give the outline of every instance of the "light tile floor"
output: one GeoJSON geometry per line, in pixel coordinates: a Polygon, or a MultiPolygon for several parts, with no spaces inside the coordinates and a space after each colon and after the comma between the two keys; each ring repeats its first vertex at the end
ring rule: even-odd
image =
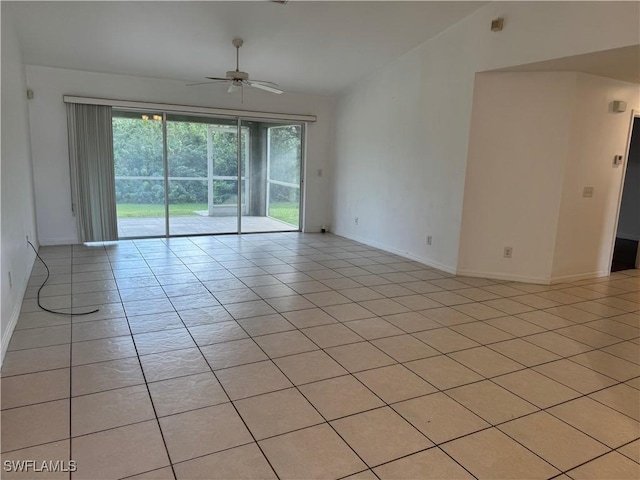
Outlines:
{"type": "Polygon", "coordinates": [[[640,270],[620,272],[610,277],[549,286],[456,277],[423,265],[331,234],[281,234],[140,240],[90,246],[42,247],[41,252],[53,273],[42,299],[45,306],[77,313],[99,308],[99,312],[84,316],[53,315],[39,310],[34,297],[46,271],[38,261],[2,369],[2,460],[75,460],[76,473],[3,473],[3,478],[367,478],[562,478],[639,479],[640,470],[640,270]]]}

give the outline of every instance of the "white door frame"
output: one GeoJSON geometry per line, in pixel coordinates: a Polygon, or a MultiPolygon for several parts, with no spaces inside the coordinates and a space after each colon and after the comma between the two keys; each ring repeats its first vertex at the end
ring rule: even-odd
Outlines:
{"type": "MultiPolygon", "coordinates": [[[[631,141],[633,133],[634,122],[635,118],[640,118],[640,110],[631,110],[625,155],[623,164],[621,166],[623,169],[619,191],[616,214],[612,236],[612,240],[608,266],[609,275],[611,275],[611,270],[616,238],[617,234],[620,213],[623,193],[629,158],[631,141]]],[[[639,268],[640,254],[640,241],[639,243],[635,264],[635,268],[639,268]]]]}
{"type": "Polygon", "coordinates": [[[236,202],[235,208],[240,210],[239,216],[246,215],[248,210],[248,203],[246,199],[250,197],[251,192],[251,188],[248,174],[249,170],[251,149],[250,146],[250,132],[248,127],[243,126],[239,129],[240,133],[240,137],[244,137],[246,148],[243,153],[241,149],[237,151],[238,163],[238,174],[236,175],[227,177],[214,175],[215,163],[215,153],[214,144],[211,137],[213,132],[224,133],[233,133],[238,134],[238,128],[236,125],[233,130],[229,125],[219,125],[212,123],[207,125],[207,172],[208,194],[208,212],[209,216],[215,216],[226,210],[224,207],[215,207],[213,203],[214,187],[214,180],[231,180],[236,179],[241,194],[237,196],[242,206],[240,208],[236,202]],[[243,196],[241,191],[243,181],[245,185],[245,192],[243,196]],[[241,177],[241,168],[245,167],[245,175],[241,177]]]}

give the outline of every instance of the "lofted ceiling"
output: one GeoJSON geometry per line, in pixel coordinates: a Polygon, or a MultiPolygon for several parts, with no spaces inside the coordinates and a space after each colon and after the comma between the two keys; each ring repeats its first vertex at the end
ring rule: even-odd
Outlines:
{"type": "Polygon", "coordinates": [[[318,1],[312,2],[291,0],[285,5],[269,1],[193,2],[188,1],[98,2],[89,1],[57,2],[2,2],[2,8],[11,10],[21,44],[24,62],[28,64],[197,82],[208,76],[224,76],[225,71],[235,69],[235,52],[230,40],[240,36],[246,41],[241,50],[241,69],[249,72],[252,78],[275,81],[286,90],[331,95],[384,66],[399,56],[441,32],[483,6],[485,2],[318,1]]]}
{"type": "Polygon", "coordinates": [[[640,45],[630,46],[567,57],[505,68],[496,71],[518,71],[522,72],[545,71],[577,71],[633,83],[640,83],[640,45]]]}

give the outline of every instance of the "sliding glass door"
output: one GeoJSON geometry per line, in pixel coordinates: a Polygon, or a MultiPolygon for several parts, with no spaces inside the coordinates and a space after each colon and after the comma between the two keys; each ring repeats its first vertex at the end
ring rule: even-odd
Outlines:
{"type": "Polygon", "coordinates": [[[302,158],[302,125],[275,123],[262,120],[242,121],[242,126],[250,132],[248,163],[247,189],[245,200],[247,207],[243,212],[242,231],[246,233],[255,232],[298,231],[300,224],[300,201],[302,158]]]}
{"type": "Polygon", "coordinates": [[[300,221],[300,204],[302,153],[302,125],[276,125],[268,128],[267,141],[267,217],[283,223],[283,229],[299,229],[300,221]]]}
{"type": "Polygon", "coordinates": [[[129,112],[114,112],[113,127],[119,233],[120,238],[233,233],[299,231],[300,216],[303,125],[278,123],[261,120],[246,120],[177,114],[129,112]]]}
{"type": "Polygon", "coordinates": [[[237,120],[175,115],[167,115],[167,139],[169,222],[169,235],[183,235],[229,233],[238,233],[238,127],[237,120]]]}
{"type": "Polygon", "coordinates": [[[116,201],[119,237],[141,237],[162,236],[166,234],[165,213],[165,174],[163,152],[162,116],[156,112],[132,112],[114,111],[112,123],[113,134],[116,201]]]}

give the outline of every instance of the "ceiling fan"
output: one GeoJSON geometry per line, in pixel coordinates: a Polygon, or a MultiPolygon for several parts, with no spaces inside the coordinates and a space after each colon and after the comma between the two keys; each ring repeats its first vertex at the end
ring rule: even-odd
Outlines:
{"type": "Polygon", "coordinates": [[[221,83],[226,82],[230,83],[227,93],[233,93],[239,91],[243,93],[244,86],[252,87],[276,94],[282,94],[283,90],[279,89],[277,84],[269,81],[259,80],[251,80],[248,73],[239,70],[239,50],[242,46],[244,42],[241,38],[234,38],[232,43],[236,50],[236,70],[226,71],[226,77],[204,77],[211,81],[188,84],[188,86],[216,83],[221,83]]]}

